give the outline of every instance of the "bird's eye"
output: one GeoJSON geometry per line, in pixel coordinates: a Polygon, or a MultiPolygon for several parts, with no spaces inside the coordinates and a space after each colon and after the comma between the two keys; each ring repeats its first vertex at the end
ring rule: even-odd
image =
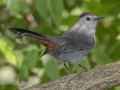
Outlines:
{"type": "Polygon", "coordinates": [[[89,20],[92,18],[88,17],[86,19],[87,21],[91,21],[89,20]]]}

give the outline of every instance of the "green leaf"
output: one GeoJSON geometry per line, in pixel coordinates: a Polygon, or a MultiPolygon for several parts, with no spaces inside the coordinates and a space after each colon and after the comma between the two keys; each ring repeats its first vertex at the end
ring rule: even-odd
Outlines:
{"type": "Polygon", "coordinates": [[[69,25],[67,26],[72,27],[77,20],[78,18],[78,16],[75,16],[69,15],[69,17],[62,20],[62,24],[65,25],[69,25]]]}
{"type": "Polygon", "coordinates": [[[42,61],[45,68],[45,71],[48,76],[52,79],[54,79],[58,78],[60,74],[59,71],[57,61],[55,61],[55,59],[48,55],[46,55],[42,57],[42,61]]]}
{"type": "Polygon", "coordinates": [[[7,41],[1,34],[0,32],[0,50],[3,54],[5,58],[6,58],[9,63],[16,66],[17,62],[12,48],[7,41]]]}
{"type": "Polygon", "coordinates": [[[29,45],[28,45],[22,49],[22,51],[27,52],[31,52],[32,50],[36,50],[38,53],[38,48],[35,44],[31,44],[29,45]]]}
{"type": "Polygon", "coordinates": [[[30,12],[30,10],[28,6],[28,5],[25,0],[17,0],[19,1],[20,11],[24,13],[25,14],[30,12]]]}
{"type": "Polygon", "coordinates": [[[63,1],[61,0],[51,0],[50,5],[50,10],[49,8],[51,16],[56,26],[59,26],[61,22],[62,18],[63,5],[63,1]]]}
{"type": "Polygon", "coordinates": [[[22,18],[23,16],[19,13],[21,12],[26,14],[26,13],[30,12],[30,10],[26,2],[24,1],[26,0],[7,0],[6,2],[8,10],[9,10],[12,15],[18,18],[22,18]]]}
{"type": "Polygon", "coordinates": [[[0,5],[2,5],[3,1],[4,0],[0,0],[0,5]]]}
{"type": "Polygon", "coordinates": [[[32,50],[30,51],[26,54],[24,59],[22,63],[22,65],[20,69],[20,73],[19,77],[20,81],[22,80],[26,80],[29,74],[29,70],[30,70],[37,65],[38,55],[38,50],[32,50]]]}
{"type": "Polygon", "coordinates": [[[51,81],[52,79],[51,80],[45,72],[44,74],[41,78],[41,84],[51,81]]]}
{"type": "Polygon", "coordinates": [[[114,90],[120,90],[120,86],[118,86],[114,88],[116,89],[114,90]]]}
{"type": "Polygon", "coordinates": [[[38,50],[32,50],[28,52],[25,56],[24,60],[23,61],[23,65],[26,65],[29,70],[33,68],[37,63],[38,57],[38,50]]]}
{"type": "Polygon", "coordinates": [[[76,4],[74,0],[64,0],[65,4],[67,4],[68,7],[69,5],[69,7],[75,4],[76,4]]]}
{"type": "Polygon", "coordinates": [[[18,12],[20,11],[19,0],[7,0],[6,2],[8,10],[11,12],[9,13],[18,18],[22,18],[22,15],[18,12]]]}
{"type": "MultiPolygon", "coordinates": [[[[17,86],[14,84],[6,84],[8,85],[4,85],[4,90],[19,90],[17,86]]],[[[1,90],[3,90],[3,86],[1,84],[0,89],[1,90]]]]}
{"type": "Polygon", "coordinates": [[[104,53],[106,52],[101,49],[97,47],[95,47],[92,51],[92,55],[94,62],[95,62],[99,65],[103,65],[109,63],[113,62],[112,61],[111,58],[106,54],[108,53],[104,53]]]}
{"type": "Polygon", "coordinates": [[[21,28],[25,27],[25,24],[22,19],[12,19],[9,23],[9,27],[21,27],[21,28]]]}
{"type": "Polygon", "coordinates": [[[40,16],[41,16],[45,21],[48,15],[47,4],[47,0],[35,0],[35,7],[40,16]]]}
{"type": "Polygon", "coordinates": [[[26,80],[29,74],[29,71],[27,65],[23,65],[20,69],[19,74],[19,79],[20,81],[25,80],[26,80]]]}

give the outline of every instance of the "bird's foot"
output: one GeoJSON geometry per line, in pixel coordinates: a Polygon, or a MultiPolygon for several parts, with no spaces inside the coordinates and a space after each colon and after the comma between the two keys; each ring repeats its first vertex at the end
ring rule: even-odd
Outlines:
{"type": "Polygon", "coordinates": [[[83,72],[87,72],[88,70],[85,66],[82,71],[83,72]]]}
{"type": "Polygon", "coordinates": [[[73,72],[69,71],[68,70],[67,75],[72,74],[72,73],[73,72]]]}

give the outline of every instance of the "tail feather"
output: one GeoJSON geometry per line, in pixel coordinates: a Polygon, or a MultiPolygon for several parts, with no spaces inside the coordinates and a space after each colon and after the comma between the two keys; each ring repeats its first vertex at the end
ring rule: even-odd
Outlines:
{"type": "Polygon", "coordinates": [[[56,46],[55,47],[55,43],[52,42],[56,39],[55,38],[42,34],[38,33],[28,30],[16,28],[10,28],[8,29],[17,34],[19,34],[23,36],[28,36],[36,38],[43,44],[46,48],[47,49],[43,54],[43,55],[47,53],[47,50],[53,50],[54,50],[56,46]]]}
{"type": "Polygon", "coordinates": [[[46,39],[48,37],[46,35],[38,33],[28,30],[16,28],[9,28],[9,30],[10,30],[16,34],[19,34],[23,36],[29,36],[34,37],[40,39],[38,38],[42,39],[40,38],[46,39]]]}

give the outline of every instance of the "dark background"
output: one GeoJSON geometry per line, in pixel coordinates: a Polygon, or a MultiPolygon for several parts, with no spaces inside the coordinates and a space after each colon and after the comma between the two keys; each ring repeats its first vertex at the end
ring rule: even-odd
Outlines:
{"type": "MultiPolygon", "coordinates": [[[[73,26],[80,14],[85,11],[94,13],[96,15],[103,15],[106,17],[105,18],[99,21],[96,29],[96,44],[94,48],[89,55],[83,58],[80,62],[81,64],[89,69],[97,67],[105,64],[114,62],[120,60],[120,0],[0,0],[0,90],[15,90],[20,89],[23,87],[33,86],[33,85],[45,83],[66,75],[66,70],[62,64],[62,63],[58,61],[54,58],[48,54],[40,58],[40,54],[41,55],[45,48],[44,46],[39,43],[36,39],[28,37],[22,37],[18,35],[16,35],[10,32],[7,28],[12,27],[22,28],[27,29],[41,33],[50,35],[55,36],[59,36],[73,26]]],[[[75,63],[68,63],[68,65],[72,71],[77,72],[81,72],[82,69],[74,64],[75,63]]],[[[111,89],[109,90],[120,90],[120,87],[116,87],[111,89]]]]}

